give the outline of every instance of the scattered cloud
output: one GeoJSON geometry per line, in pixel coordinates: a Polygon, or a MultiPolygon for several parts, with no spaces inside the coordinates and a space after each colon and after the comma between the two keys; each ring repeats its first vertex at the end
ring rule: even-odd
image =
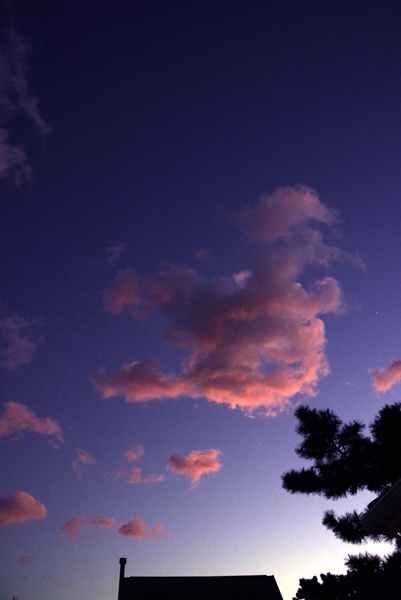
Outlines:
{"type": "Polygon", "coordinates": [[[83,524],[86,519],[85,515],[80,515],[71,518],[67,521],[61,526],[61,530],[62,534],[67,536],[70,539],[75,539],[80,536],[82,532],[83,524]]]}
{"type": "Polygon", "coordinates": [[[136,461],[140,459],[143,455],[144,454],[144,450],[143,446],[139,445],[134,445],[125,452],[125,457],[126,457],[128,461],[136,461]]]}
{"type": "Polygon", "coordinates": [[[165,478],[164,474],[151,474],[146,476],[142,478],[143,483],[153,483],[162,482],[165,478]]]}
{"type": "Polygon", "coordinates": [[[86,466],[95,464],[95,459],[86,451],[82,449],[77,449],[77,456],[71,463],[72,467],[78,478],[82,478],[86,466]]]}
{"type": "Polygon", "coordinates": [[[117,522],[112,518],[106,516],[102,516],[93,518],[83,514],[70,519],[61,526],[61,533],[71,539],[75,539],[81,535],[84,525],[86,528],[95,527],[103,529],[117,529],[120,535],[133,539],[150,538],[158,536],[163,533],[163,525],[157,524],[153,530],[148,529],[144,520],[140,518],[134,519],[129,521],[125,524],[121,524],[117,522]]]}
{"type": "Polygon", "coordinates": [[[138,402],[183,396],[199,398],[240,408],[249,414],[257,411],[269,416],[286,409],[296,394],[315,395],[318,381],[329,373],[325,352],[325,329],[321,315],[341,312],[344,308],[341,291],[336,279],[326,276],[305,286],[299,281],[307,265],[315,265],[326,268],[334,261],[347,261],[361,267],[363,262],[341,249],[337,243],[338,215],[323,204],[313,190],[305,187],[279,188],[255,205],[230,215],[230,219],[250,241],[258,242],[260,250],[259,260],[249,269],[210,281],[203,281],[197,271],[177,266],[164,267],[156,276],[143,275],[129,269],[118,273],[111,288],[104,295],[105,310],[116,314],[127,309],[135,319],[145,319],[157,310],[167,321],[165,342],[184,347],[190,353],[181,361],[181,372],[166,373],[160,364],[151,359],[127,363],[110,375],[103,368],[94,375],[93,382],[104,397],[123,396],[127,402],[138,402]]]}
{"type": "Polygon", "coordinates": [[[54,581],[54,576],[50,575],[46,575],[42,574],[40,579],[43,581],[44,580],[50,583],[54,581]]]}
{"type": "Polygon", "coordinates": [[[369,369],[369,373],[371,378],[372,384],[376,391],[381,392],[387,391],[394,385],[401,380],[401,360],[393,360],[388,368],[373,368],[369,369]]]}
{"type": "Polygon", "coordinates": [[[10,24],[4,32],[0,51],[0,106],[1,110],[0,125],[0,179],[12,177],[18,186],[31,177],[31,170],[24,149],[11,143],[6,125],[13,118],[22,113],[26,115],[42,136],[49,134],[53,130],[41,116],[38,107],[38,99],[33,97],[29,92],[27,78],[26,80],[28,47],[21,35],[10,24]]]}
{"type": "Polygon", "coordinates": [[[159,536],[163,533],[163,524],[157,524],[153,530],[148,529],[143,519],[138,518],[129,521],[121,526],[118,530],[118,532],[121,536],[133,539],[151,538],[159,536]]]}
{"type": "Polygon", "coordinates": [[[90,520],[90,525],[104,529],[112,529],[117,527],[117,524],[114,519],[111,518],[106,516],[99,516],[101,517],[96,517],[90,520]]]}
{"type": "Polygon", "coordinates": [[[198,485],[200,477],[204,474],[212,472],[216,472],[220,470],[222,466],[217,457],[222,453],[220,451],[213,449],[208,450],[200,451],[193,451],[186,457],[178,453],[173,454],[170,459],[167,469],[176,475],[186,475],[191,481],[191,489],[198,485]]]}
{"type": "Polygon", "coordinates": [[[18,562],[19,564],[19,566],[24,566],[29,562],[30,556],[26,555],[21,555],[18,562]]]}
{"type": "Polygon", "coordinates": [[[0,498],[0,526],[7,526],[12,523],[22,524],[30,520],[43,520],[46,516],[46,510],[45,506],[36,500],[29,494],[25,492],[18,491],[9,496],[0,498]]]}
{"type": "Polygon", "coordinates": [[[125,243],[120,243],[106,248],[106,257],[103,264],[105,268],[110,268],[115,267],[121,255],[125,248],[125,243]]]}
{"type": "Polygon", "coordinates": [[[8,436],[14,434],[18,436],[22,436],[24,431],[30,431],[49,436],[58,442],[63,443],[63,439],[60,428],[56,421],[50,417],[40,418],[31,410],[24,405],[11,401],[5,403],[5,412],[0,418],[0,436],[8,436]]]}
{"type": "MultiPolygon", "coordinates": [[[[33,323],[19,316],[15,313],[10,312],[0,306],[0,366],[7,370],[15,370],[24,364],[28,364],[31,360],[34,353],[41,338],[35,335],[33,329],[33,323]]],[[[0,157],[1,155],[1,130],[0,132],[0,157]]]]}

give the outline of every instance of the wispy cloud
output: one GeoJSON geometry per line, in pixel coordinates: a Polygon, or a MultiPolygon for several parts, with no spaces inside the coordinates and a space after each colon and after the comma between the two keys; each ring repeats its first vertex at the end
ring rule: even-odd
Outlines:
{"type": "Polygon", "coordinates": [[[159,536],[163,533],[163,524],[157,524],[152,531],[147,527],[144,520],[140,518],[138,518],[129,521],[121,526],[118,530],[118,532],[121,536],[133,539],[151,538],[159,536]]]}
{"type": "Polygon", "coordinates": [[[71,463],[72,467],[78,478],[82,478],[86,466],[95,464],[95,460],[86,450],[80,449],[76,449],[77,456],[71,463]]]}
{"type": "Polygon", "coordinates": [[[146,526],[145,521],[141,518],[137,518],[129,521],[125,524],[118,523],[112,518],[106,516],[102,516],[93,518],[87,515],[83,514],[71,518],[61,526],[61,533],[71,539],[75,539],[81,535],[84,528],[97,527],[101,529],[116,529],[121,536],[133,539],[152,538],[162,535],[163,531],[163,525],[157,524],[152,531],[146,526]]]}
{"type": "Polygon", "coordinates": [[[5,403],[5,412],[0,418],[0,436],[9,436],[15,434],[22,437],[24,431],[31,431],[39,434],[48,436],[60,443],[64,441],[62,436],[60,427],[55,420],[49,417],[44,418],[40,418],[31,410],[24,405],[11,401],[5,403]]]}
{"type": "Polygon", "coordinates": [[[20,113],[24,113],[35,126],[41,135],[47,135],[53,130],[41,116],[38,107],[38,99],[31,95],[26,77],[27,65],[28,46],[20,34],[9,24],[5,30],[0,48],[0,168],[0,180],[11,176],[18,185],[31,177],[31,170],[24,149],[11,143],[9,139],[9,135],[6,124],[20,113]]]}
{"type": "Polygon", "coordinates": [[[22,524],[30,520],[43,520],[46,516],[46,510],[45,506],[36,500],[29,494],[25,492],[17,491],[9,496],[0,498],[0,526],[7,526],[12,523],[22,524]]]}
{"type": "Polygon", "coordinates": [[[25,566],[29,561],[31,556],[25,555],[20,556],[20,557],[18,562],[19,566],[25,566]]]}
{"type": "Polygon", "coordinates": [[[326,276],[305,288],[299,280],[307,265],[327,267],[334,261],[347,261],[362,266],[361,261],[341,249],[336,242],[337,214],[322,203],[314,191],[304,187],[278,189],[255,205],[230,215],[230,219],[251,240],[258,242],[260,250],[259,261],[249,269],[205,282],[195,270],[171,266],[153,276],[143,275],[127,269],[118,273],[111,288],[104,296],[106,310],[116,314],[126,309],[137,319],[147,318],[156,310],[167,320],[166,342],[184,347],[189,353],[182,361],[181,373],[165,373],[161,365],[151,359],[128,363],[110,375],[102,368],[92,380],[105,398],[122,395],[129,403],[182,396],[200,398],[241,408],[250,414],[256,410],[270,416],[286,408],[295,394],[315,395],[318,381],[330,372],[325,354],[325,330],[321,315],[341,312],[343,305],[340,286],[334,278],[326,276]]]}
{"type": "Polygon", "coordinates": [[[125,243],[119,243],[112,246],[106,247],[106,257],[103,264],[105,268],[110,268],[115,267],[119,259],[125,248],[125,243]]]}
{"type": "Polygon", "coordinates": [[[381,392],[387,391],[394,385],[401,380],[401,360],[393,360],[388,368],[373,368],[369,369],[369,372],[371,379],[372,384],[376,391],[381,392]]]}
{"type": "Polygon", "coordinates": [[[151,474],[146,476],[142,478],[143,483],[155,483],[162,482],[165,478],[164,474],[151,474]]]}
{"type": "MultiPolygon", "coordinates": [[[[22,365],[30,362],[38,344],[41,338],[36,335],[33,330],[33,324],[15,313],[7,312],[4,308],[0,306],[0,366],[7,370],[15,370],[22,365]]],[[[1,146],[0,148],[0,156],[1,154],[1,146]]]]}
{"type": "Polygon", "coordinates": [[[125,452],[125,456],[128,461],[136,461],[140,459],[143,455],[144,454],[144,450],[143,446],[139,445],[134,445],[125,452]]]}
{"type": "Polygon", "coordinates": [[[171,456],[167,469],[176,475],[186,475],[191,481],[191,488],[194,488],[198,485],[200,477],[205,474],[219,471],[222,466],[218,459],[221,452],[214,449],[210,449],[202,451],[193,451],[186,457],[179,453],[176,453],[171,456]]]}

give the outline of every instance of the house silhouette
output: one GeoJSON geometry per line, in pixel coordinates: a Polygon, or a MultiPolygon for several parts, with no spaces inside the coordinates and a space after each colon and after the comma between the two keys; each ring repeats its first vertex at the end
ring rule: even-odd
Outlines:
{"type": "Polygon", "coordinates": [[[120,572],[118,600],[283,600],[274,576],[259,575],[233,576],[157,577],[125,577],[126,558],[120,558],[120,572]]]}

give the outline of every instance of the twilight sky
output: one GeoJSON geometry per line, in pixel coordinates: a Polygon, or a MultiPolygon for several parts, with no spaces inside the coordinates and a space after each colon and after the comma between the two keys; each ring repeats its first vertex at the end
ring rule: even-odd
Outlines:
{"type": "MultiPolygon", "coordinates": [[[[321,524],[323,509],[363,509],[371,497],[368,493],[336,502],[287,494],[281,487],[281,473],[304,464],[296,455],[294,407],[300,403],[336,411],[344,420],[357,419],[369,423],[384,404],[399,400],[401,387],[400,307],[401,143],[401,8],[393,1],[272,0],[268,2],[127,0],[1,2],[0,87],[0,191],[1,201],[0,380],[0,600],[61,600],[117,598],[119,556],[127,556],[127,575],[205,575],[274,574],[285,600],[295,596],[299,578],[326,572],[344,572],[343,558],[361,549],[338,541],[321,524]]],[[[367,546],[362,549],[388,552],[387,546],[367,546]]]]}

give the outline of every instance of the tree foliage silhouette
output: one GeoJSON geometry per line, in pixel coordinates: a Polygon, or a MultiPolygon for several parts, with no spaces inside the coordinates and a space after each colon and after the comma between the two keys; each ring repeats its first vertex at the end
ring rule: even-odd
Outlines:
{"type": "MultiPolygon", "coordinates": [[[[314,462],[308,469],[292,470],[282,475],[283,488],[292,493],[315,494],[321,495],[328,499],[336,499],[352,495],[365,489],[378,494],[382,493],[401,477],[401,403],[383,406],[369,427],[370,436],[365,434],[365,425],[357,420],[345,424],[332,410],[312,409],[307,406],[299,406],[295,413],[298,420],[296,432],[304,438],[295,451],[300,457],[314,462]]],[[[401,549],[401,541],[398,534],[386,535],[368,535],[362,527],[358,513],[354,511],[338,516],[332,511],[325,511],[322,523],[343,541],[359,544],[367,539],[392,541],[401,549]]]]}

